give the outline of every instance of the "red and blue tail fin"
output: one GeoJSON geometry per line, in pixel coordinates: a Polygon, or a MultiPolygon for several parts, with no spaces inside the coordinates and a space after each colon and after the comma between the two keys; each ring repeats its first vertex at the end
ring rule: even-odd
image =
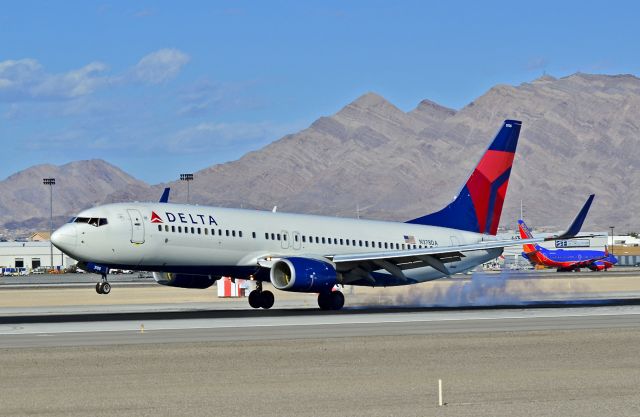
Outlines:
{"type": "MultiPolygon", "coordinates": [[[[530,230],[523,220],[518,220],[518,226],[521,239],[529,239],[534,238],[530,230]]],[[[532,244],[524,244],[523,247],[525,253],[530,253],[535,252],[539,249],[532,244]]]]}
{"type": "Polygon", "coordinates": [[[507,190],[509,178],[521,127],[521,122],[514,120],[505,120],[502,127],[468,179],[465,185],[454,201],[440,211],[411,220],[406,223],[438,226],[492,235],[496,235],[503,205],[507,190]]]}

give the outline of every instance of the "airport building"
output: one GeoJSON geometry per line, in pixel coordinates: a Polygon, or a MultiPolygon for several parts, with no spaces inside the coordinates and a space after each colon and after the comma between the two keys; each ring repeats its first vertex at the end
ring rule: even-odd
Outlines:
{"type": "MultiPolygon", "coordinates": [[[[51,260],[50,241],[26,241],[24,242],[0,242],[0,267],[5,268],[24,268],[31,270],[41,267],[50,267],[51,260]]],[[[58,269],[64,269],[76,263],[76,261],[64,254],[54,246],[53,249],[53,268],[58,269]]]]}

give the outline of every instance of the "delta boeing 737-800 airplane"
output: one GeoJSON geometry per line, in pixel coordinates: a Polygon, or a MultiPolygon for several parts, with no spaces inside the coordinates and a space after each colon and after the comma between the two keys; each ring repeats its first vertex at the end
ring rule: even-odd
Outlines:
{"type": "MultiPolygon", "coordinates": [[[[277,290],[317,293],[319,307],[326,310],[343,308],[344,298],[342,292],[333,290],[336,285],[395,286],[420,283],[467,271],[500,255],[506,246],[521,245],[523,241],[497,240],[496,235],[521,126],[520,121],[506,120],[454,201],[441,210],[403,223],[225,208],[207,207],[168,203],[167,189],[160,203],[122,203],[105,205],[85,210],[54,232],[51,239],[56,247],[79,262],[80,267],[102,275],[102,281],[96,284],[96,292],[103,294],[109,293],[111,288],[105,277],[110,268],[151,271],[158,284],[188,288],[207,288],[222,276],[255,280],[258,287],[248,296],[251,307],[268,309],[274,305],[274,293],[262,289],[262,282],[270,281],[277,290]]],[[[573,237],[579,230],[583,219],[576,218],[569,230],[557,239],[573,237]]],[[[524,242],[540,242],[545,239],[530,239],[524,242]]]]}

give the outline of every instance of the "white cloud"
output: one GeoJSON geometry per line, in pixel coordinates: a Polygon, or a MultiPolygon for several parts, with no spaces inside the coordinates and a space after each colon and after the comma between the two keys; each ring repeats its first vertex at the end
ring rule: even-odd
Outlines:
{"type": "Polygon", "coordinates": [[[173,152],[190,153],[214,150],[220,147],[224,148],[241,144],[261,142],[269,142],[284,134],[288,128],[284,126],[276,126],[268,122],[248,123],[224,123],[206,122],[181,130],[171,137],[166,143],[168,150],[173,152]]]}
{"type": "Polygon", "coordinates": [[[9,60],[0,62],[0,100],[9,101],[19,101],[36,99],[55,100],[73,98],[89,94],[101,86],[109,82],[109,78],[103,75],[108,69],[105,64],[98,62],[93,62],[79,69],[60,74],[52,74],[46,73],[41,65],[35,59],[23,59],[19,60],[9,60]]]}
{"type": "Polygon", "coordinates": [[[162,83],[176,76],[189,60],[189,56],[176,49],[162,49],[145,56],[134,66],[122,75],[116,76],[108,74],[109,67],[101,62],[92,62],[80,68],[57,74],[48,73],[38,61],[33,59],[8,60],[0,62],[0,101],[9,102],[32,101],[55,101],[73,99],[89,95],[102,88],[109,85],[139,82],[154,84],[162,83]]]}
{"type": "Polygon", "coordinates": [[[149,54],[142,58],[132,70],[133,75],[137,80],[148,83],[155,84],[162,83],[174,77],[179,73],[181,69],[190,59],[188,55],[176,49],[162,49],[149,54]]]}

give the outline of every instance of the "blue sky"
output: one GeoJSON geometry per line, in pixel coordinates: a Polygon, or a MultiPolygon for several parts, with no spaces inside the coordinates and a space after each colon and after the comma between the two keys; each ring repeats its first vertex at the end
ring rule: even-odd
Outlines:
{"type": "Polygon", "coordinates": [[[640,74],[640,7],[634,2],[516,2],[326,1],[297,2],[191,1],[187,2],[109,1],[5,1],[0,11],[0,140],[3,152],[0,178],[39,163],[60,164],[79,159],[103,158],[150,184],[175,179],[181,174],[234,159],[305,127],[320,116],[332,114],[365,92],[376,91],[404,110],[410,110],[425,98],[459,109],[497,83],[520,84],[547,73],[559,77],[578,72],[640,74]]]}

